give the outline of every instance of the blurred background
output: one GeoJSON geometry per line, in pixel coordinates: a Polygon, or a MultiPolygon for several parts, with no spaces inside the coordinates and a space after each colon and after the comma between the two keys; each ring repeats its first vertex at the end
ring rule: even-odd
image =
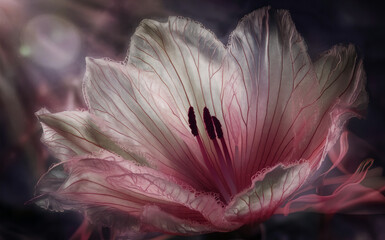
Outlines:
{"type": "MultiPolygon", "coordinates": [[[[367,118],[363,120],[352,119],[348,127],[355,135],[353,147],[355,158],[362,160],[367,157],[374,157],[376,167],[384,167],[385,163],[385,19],[382,1],[360,1],[338,0],[311,1],[206,0],[12,0],[0,0],[0,239],[68,239],[82,222],[78,215],[70,212],[52,213],[24,203],[33,197],[34,186],[39,178],[55,160],[40,142],[41,128],[33,114],[44,106],[53,112],[86,107],[81,94],[82,79],[85,69],[85,56],[91,56],[97,58],[106,57],[119,61],[124,59],[130,38],[140,21],[145,18],[164,19],[171,15],[186,16],[198,21],[211,30],[226,44],[229,35],[244,15],[258,8],[269,5],[277,9],[288,9],[299,31],[307,43],[310,55],[314,60],[324,51],[339,43],[354,43],[363,59],[367,77],[367,88],[370,100],[367,118]]],[[[379,215],[359,215],[337,214],[332,216],[313,213],[297,213],[287,217],[275,216],[261,226],[247,226],[232,233],[214,234],[190,237],[173,237],[172,239],[331,239],[365,240],[370,239],[385,239],[385,215],[381,214],[385,209],[378,209],[379,215]]],[[[99,234],[93,233],[91,239],[99,239],[99,234]]],[[[104,229],[102,235],[108,236],[108,229],[104,229]]]]}

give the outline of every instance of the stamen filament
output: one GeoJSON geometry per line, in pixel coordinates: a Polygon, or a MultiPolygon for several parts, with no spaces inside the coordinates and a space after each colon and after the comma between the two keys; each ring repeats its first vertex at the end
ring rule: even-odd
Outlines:
{"type": "Polygon", "coordinates": [[[220,164],[220,168],[225,175],[224,178],[224,179],[227,184],[225,185],[229,188],[231,195],[235,195],[236,193],[236,187],[233,181],[234,177],[233,179],[232,173],[230,170],[229,166],[226,162],[223,155],[219,145],[216,139],[213,140],[213,141],[215,149],[217,153],[219,160],[220,164]]]}
{"type": "Polygon", "coordinates": [[[199,135],[197,136],[196,136],[199,147],[206,165],[210,172],[215,183],[219,189],[220,192],[226,202],[229,202],[230,199],[230,195],[226,189],[225,191],[225,187],[222,182],[222,181],[219,180],[219,177],[217,172],[209,159],[202,141],[199,135]]]}
{"type": "Polygon", "coordinates": [[[212,116],[212,120],[214,124],[216,133],[218,138],[220,139],[224,155],[225,155],[224,160],[225,158],[226,166],[226,171],[229,176],[230,183],[233,187],[234,185],[234,192],[236,192],[235,182],[234,184],[233,180],[235,180],[235,174],[230,155],[225,141],[223,137],[223,133],[221,124],[219,120],[214,116],[212,116]]]}
{"type": "Polygon", "coordinates": [[[232,169],[233,169],[233,167],[230,155],[226,144],[224,138],[219,139],[221,140],[221,143],[223,151],[224,152],[227,165],[232,169]]]}

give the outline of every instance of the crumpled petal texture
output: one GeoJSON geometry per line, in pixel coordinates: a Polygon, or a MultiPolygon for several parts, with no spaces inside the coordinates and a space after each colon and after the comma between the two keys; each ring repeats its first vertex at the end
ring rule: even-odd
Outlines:
{"type": "MultiPolygon", "coordinates": [[[[360,115],[367,102],[364,71],[352,45],[334,47],[313,63],[308,55],[304,41],[297,31],[287,11],[262,8],[244,17],[231,35],[228,46],[223,45],[214,34],[192,20],[179,17],[171,17],[165,22],[144,19],[131,38],[129,53],[124,62],[88,58],[83,90],[88,109],[84,111],[71,111],[51,113],[44,109],[36,113],[44,129],[42,140],[61,162],[51,168],[38,183],[36,201],[40,206],[57,211],[74,210],[83,213],[92,224],[112,227],[116,236],[122,236],[129,231],[149,231],[188,235],[216,231],[231,231],[247,223],[264,221],[275,213],[286,213],[294,203],[293,196],[313,178],[312,174],[320,167],[327,153],[339,138],[348,118],[360,115]],[[207,133],[204,111],[205,107],[222,123],[223,136],[221,148],[207,133]],[[188,110],[195,109],[198,136],[192,134],[188,110]],[[227,199],[221,193],[230,187],[231,198],[227,199]],[[229,161],[223,165],[223,156],[229,161]],[[226,171],[221,171],[225,164],[226,171]]],[[[344,178],[347,182],[359,184],[363,178],[344,178]]],[[[303,197],[298,200],[312,202],[316,197],[303,197]]],[[[350,184],[346,184],[335,192],[344,192],[350,184]]],[[[355,176],[365,176],[366,170],[355,176]]],[[[356,187],[359,192],[365,192],[362,188],[356,187]]]]}
{"type": "MultiPolygon", "coordinates": [[[[58,175],[65,176],[61,186],[50,184],[46,187],[41,186],[40,194],[49,193],[56,201],[48,201],[44,198],[38,201],[39,205],[56,209],[48,204],[56,203],[63,208],[56,210],[74,209],[78,210],[87,209],[87,214],[92,215],[99,211],[108,212],[113,209],[122,215],[126,215],[140,220],[138,229],[150,228],[159,231],[189,234],[193,233],[217,231],[239,227],[239,224],[228,223],[223,217],[224,207],[213,194],[198,193],[188,188],[184,188],[182,182],[177,182],[169,176],[144,166],[139,166],[131,162],[116,156],[106,155],[100,155],[95,158],[75,158],[65,163],[65,170],[58,170],[63,166],[58,165],[51,169],[48,175],[43,177],[42,182],[44,183],[56,180],[58,175]],[[153,217],[149,212],[160,212],[162,221],[153,217]],[[146,226],[146,222],[152,222],[157,225],[146,226]],[[176,227],[176,223],[181,224],[176,227]]],[[[110,215],[98,213],[100,218],[96,221],[105,222],[104,216],[110,215]]],[[[121,223],[115,222],[110,225],[115,226],[121,223]]]]}

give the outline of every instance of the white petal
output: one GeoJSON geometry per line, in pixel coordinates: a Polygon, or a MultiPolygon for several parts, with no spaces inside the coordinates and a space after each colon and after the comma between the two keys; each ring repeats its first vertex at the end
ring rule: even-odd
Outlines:
{"type": "Polygon", "coordinates": [[[355,49],[352,44],[347,46],[335,46],[321,57],[314,65],[315,70],[320,83],[320,93],[317,101],[319,108],[319,118],[317,128],[313,128],[312,135],[307,148],[303,153],[303,157],[307,157],[311,155],[316,146],[320,146],[326,137],[328,141],[325,145],[324,155],[337,140],[340,135],[344,125],[349,118],[354,117],[360,117],[368,102],[367,94],[365,88],[366,77],[363,68],[362,60],[358,59],[355,49]],[[329,128],[329,131],[324,130],[329,128]]]}
{"type": "Polygon", "coordinates": [[[146,164],[146,160],[138,155],[126,150],[113,141],[111,136],[101,130],[102,126],[104,123],[85,111],[67,111],[53,114],[44,109],[36,113],[43,127],[43,132],[42,141],[48,146],[50,151],[60,160],[65,161],[79,155],[86,155],[107,150],[120,156],[126,159],[133,160],[141,164],[146,164]]]}
{"type": "MultiPolygon", "coordinates": [[[[224,113],[228,110],[223,100],[223,92],[225,88],[230,86],[237,73],[233,61],[228,55],[224,45],[211,32],[192,20],[179,17],[170,17],[167,22],[159,22],[151,20],[144,20],[137,29],[131,40],[128,62],[143,70],[152,72],[159,76],[159,82],[169,91],[172,98],[172,104],[175,105],[175,111],[180,115],[188,130],[188,121],[187,114],[190,106],[194,107],[199,133],[207,149],[215,149],[205,131],[205,127],[203,121],[203,110],[205,106],[210,110],[211,114],[216,116],[223,124],[223,131],[227,132],[227,127],[224,123],[224,113]]],[[[189,141],[188,143],[196,154],[198,159],[203,159],[195,141],[189,141]]],[[[215,159],[217,154],[209,152],[210,158],[215,159]]],[[[182,133],[181,137],[186,140],[182,133]]]]}
{"type": "MultiPolygon", "coordinates": [[[[342,99],[346,102],[339,113],[348,111],[356,96],[365,91],[362,85],[362,77],[351,78],[351,74],[361,75],[362,70],[357,70],[355,58],[350,54],[345,54],[341,58],[343,63],[337,67],[347,71],[327,89],[323,89],[325,80],[318,81],[316,72],[309,58],[305,44],[302,38],[298,33],[287,11],[272,11],[268,8],[264,8],[247,15],[240,23],[232,35],[229,48],[230,53],[236,61],[242,74],[242,81],[235,90],[235,97],[225,97],[225,99],[237,99],[228,105],[233,112],[225,121],[234,123],[240,137],[231,144],[234,152],[236,146],[239,151],[239,161],[235,161],[239,170],[237,174],[243,186],[247,186],[251,177],[257,172],[280,163],[289,165],[303,159],[318,163],[320,153],[324,153],[324,147],[336,141],[331,138],[327,139],[330,129],[334,130],[332,134],[338,137],[340,128],[348,117],[341,118],[341,115],[330,117],[334,104],[342,99]],[[348,85],[350,92],[346,98],[341,95],[348,85]],[[339,121],[338,128],[330,123],[339,121]]],[[[329,72],[333,69],[327,68],[329,72]]]]}
{"type": "Polygon", "coordinates": [[[161,83],[156,75],[136,68],[131,65],[99,59],[87,59],[87,70],[84,85],[84,90],[88,103],[90,111],[107,122],[110,129],[104,128],[119,143],[132,151],[144,155],[151,165],[164,172],[182,179],[198,189],[207,190],[213,189],[212,185],[205,174],[205,168],[200,164],[203,160],[197,157],[184,140],[194,139],[182,117],[188,116],[181,116],[177,110],[168,90],[161,83]]]}
{"type": "Polygon", "coordinates": [[[161,81],[170,91],[177,105],[179,110],[187,115],[187,111],[191,105],[202,114],[204,106],[208,107],[212,111],[221,111],[220,93],[224,83],[222,74],[228,67],[225,60],[227,54],[224,46],[211,32],[207,30],[201,25],[189,19],[178,17],[170,17],[167,22],[159,22],[151,20],[146,20],[142,21],[131,40],[128,61],[139,68],[144,70],[153,72],[159,76],[161,81]]]}
{"type": "Polygon", "coordinates": [[[278,166],[263,174],[258,174],[253,181],[252,186],[236,196],[233,199],[226,208],[226,216],[229,221],[241,221],[245,222],[254,221],[260,222],[265,220],[270,217],[279,206],[294,192],[299,189],[307,178],[310,172],[310,165],[306,163],[295,165],[288,167],[278,166]]]}

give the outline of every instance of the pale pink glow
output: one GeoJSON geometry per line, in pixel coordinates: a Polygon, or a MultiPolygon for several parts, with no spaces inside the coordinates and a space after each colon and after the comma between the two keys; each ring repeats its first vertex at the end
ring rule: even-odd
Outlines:
{"type": "Polygon", "coordinates": [[[41,206],[55,210],[75,210],[84,214],[89,223],[111,227],[117,237],[128,232],[156,231],[177,234],[195,234],[216,231],[232,231],[247,223],[264,221],[276,213],[288,213],[311,208],[330,213],[355,204],[357,200],[346,195],[346,191],[369,192],[378,195],[358,200],[383,200],[378,192],[360,185],[372,162],[367,160],[356,173],[336,178],[326,178],[329,172],[338,166],[347,150],[345,133],[341,139],[341,147],[331,153],[334,164],[330,171],[320,168],[327,153],[338,140],[348,119],[359,115],[366,105],[365,74],[353,46],[335,46],[314,62],[310,61],[304,41],[297,31],[287,11],[262,8],[244,17],[231,35],[228,46],[224,45],[209,31],[194,21],[179,17],[170,17],[167,22],[143,20],[131,39],[129,53],[124,62],[88,58],[83,90],[88,109],[83,111],[67,111],[53,114],[43,108],[37,114],[44,131],[42,140],[60,161],[39,181],[36,202],[41,206]],[[324,178],[324,185],[335,184],[339,185],[330,196],[304,195],[317,177],[324,178]],[[325,204],[332,201],[337,204],[332,209],[325,204]]]}

